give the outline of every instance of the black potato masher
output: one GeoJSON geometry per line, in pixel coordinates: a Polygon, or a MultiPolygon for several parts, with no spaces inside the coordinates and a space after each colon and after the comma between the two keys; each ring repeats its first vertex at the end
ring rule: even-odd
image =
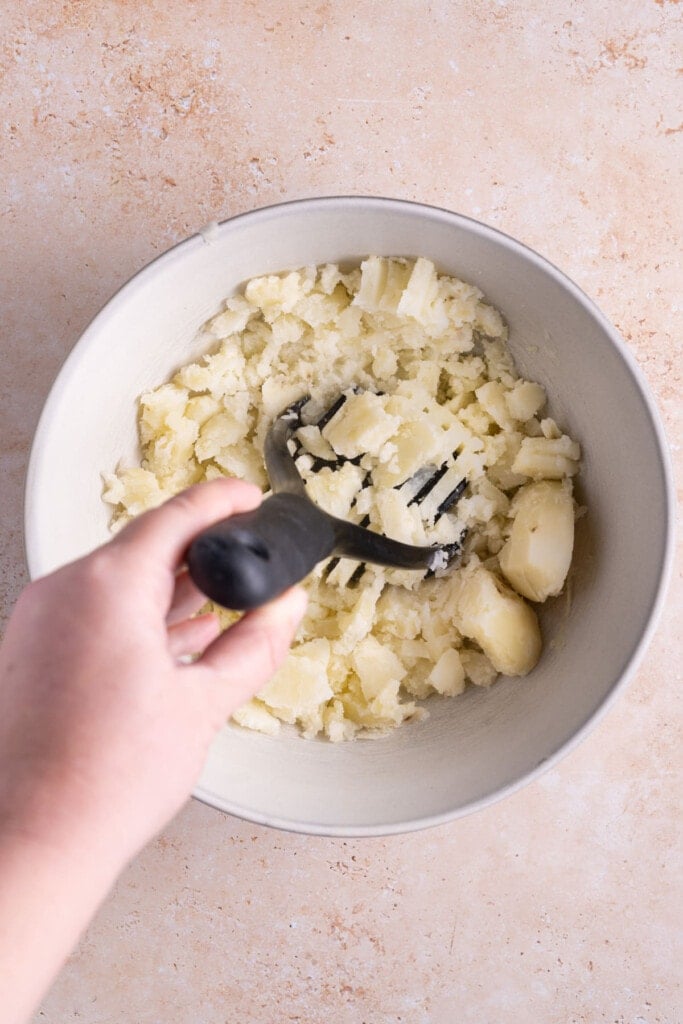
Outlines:
{"type": "MultiPolygon", "coordinates": [[[[302,424],[301,411],[311,397],[307,395],[288,407],[275,419],[268,432],[264,447],[265,464],[273,493],[252,511],[236,514],[209,527],[196,537],[189,547],[186,557],[189,573],[197,587],[211,600],[228,609],[247,610],[264,604],[304,578],[317,563],[331,556],[345,557],[395,568],[434,572],[449,565],[461,548],[457,543],[427,547],[406,544],[326,513],[309,498],[288,444],[291,435],[302,424]]],[[[317,423],[320,428],[333,417],[345,399],[343,395],[317,423]]],[[[322,465],[330,465],[322,460],[316,460],[322,465]]]]}

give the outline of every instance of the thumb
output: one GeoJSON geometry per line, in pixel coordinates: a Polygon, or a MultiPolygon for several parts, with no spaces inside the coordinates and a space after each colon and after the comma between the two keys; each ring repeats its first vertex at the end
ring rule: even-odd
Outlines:
{"type": "Polygon", "coordinates": [[[221,725],[240,706],[256,694],[265,684],[284,660],[306,607],[307,595],[300,587],[290,589],[273,601],[245,614],[241,619],[210,644],[192,668],[204,677],[202,682],[209,690],[211,703],[221,725]]]}

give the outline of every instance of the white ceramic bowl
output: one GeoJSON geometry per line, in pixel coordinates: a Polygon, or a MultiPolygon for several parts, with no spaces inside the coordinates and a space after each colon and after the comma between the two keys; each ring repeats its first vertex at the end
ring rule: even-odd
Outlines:
{"type": "Polygon", "coordinates": [[[526,680],[501,679],[488,691],[472,687],[456,700],[430,700],[430,718],[375,741],[335,745],[287,735],[272,738],[227,726],[213,745],[196,795],[207,803],[253,821],[304,832],[347,836],[388,834],[437,824],[481,807],[534,778],[585,735],[631,675],[649,639],[663,595],[672,546],[673,498],[665,442],[648,389],[618,334],[588,298],[555,267],[518,242],[482,224],[440,209],[388,199],[344,197],[307,200],[266,208],[227,221],[181,243],[138,273],[94,319],[69,357],[48,398],[34,442],[26,493],[26,538],[30,575],[37,577],[99,545],[108,538],[108,512],[101,499],[101,472],[136,452],[136,397],[199,354],[192,342],[198,327],[219,308],[220,301],[252,276],[327,261],[356,261],[367,254],[428,256],[443,270],[476,284],[509,321],[511,346],[520,371],[547,386],[554,415],[583,446],[580,492],[590,512],[579,523],[570,602],[562,597],[541,615],[546,644],[540,664],[526,680]]]}

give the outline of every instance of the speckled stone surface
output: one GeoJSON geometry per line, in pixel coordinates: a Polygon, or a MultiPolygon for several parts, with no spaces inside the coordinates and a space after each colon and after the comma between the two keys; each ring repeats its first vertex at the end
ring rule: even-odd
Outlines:
{"type": "MultiPolygon", "coordinates": [[[[492,224],[538,249],[579,282],[620,329],[657,397],[681,480],[681,185],[683,8],[665,0],[444,2],[349,3],[92,0],[20,0],[0,12],[0,330],[2,334],[0,608],[5,617],[25,578],[21,524],[23,480],[31,437],[53,376],[85,326],[114,290],[158,252],[212,221],[285,198],[337,193],[392,195],[442,205],[492,224]]],[[[681,588],[679,559],[660,627],[633,684],[591,737],[541,780],[485,812],[434,831],[386,840],[344,841],[292,836],[254,827],[192,803],[126,871],[36,1016],[39,1024],[257,1024],[489,1024],[674,1024],[683,1020],[681,917],[681,588]]]]}

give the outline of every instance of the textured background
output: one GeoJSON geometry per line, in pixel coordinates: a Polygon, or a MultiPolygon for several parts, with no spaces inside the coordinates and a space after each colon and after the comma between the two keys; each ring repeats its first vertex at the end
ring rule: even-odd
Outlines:
{"type": "MultiPolygon", "coordinates": [[[[442,205],[485,221],[521,239],[557,263],[591,295],[620,329],[655,392],[681,470],[681,183],[683,10],[675,0],[490,0],[319,3],[152,0],[19,0],[0,12],[0,329],[2,333],[0,610],[5,617],[25,578],[21,536],[21,501],[27,454],[40,409],[57,369],[89,320],[117,287],[156,254],[215,219],[284,199],[342,192],[392,195],[442,205]]],[[[595,733],[556,769],[497,807],[431,832],[386,840],[342,841],[291,836],[249,826],[192,803],[125,872],[35,1019],[43,1024],[216,1024],[283,1021],[304,1024],[448,1024],[452,1022],[673,1024],[683,1019],[683,999],[678,984],[681,945],[680,712],[682,591],[678,570],[658,632],[634,683],[595,733]]]]}

